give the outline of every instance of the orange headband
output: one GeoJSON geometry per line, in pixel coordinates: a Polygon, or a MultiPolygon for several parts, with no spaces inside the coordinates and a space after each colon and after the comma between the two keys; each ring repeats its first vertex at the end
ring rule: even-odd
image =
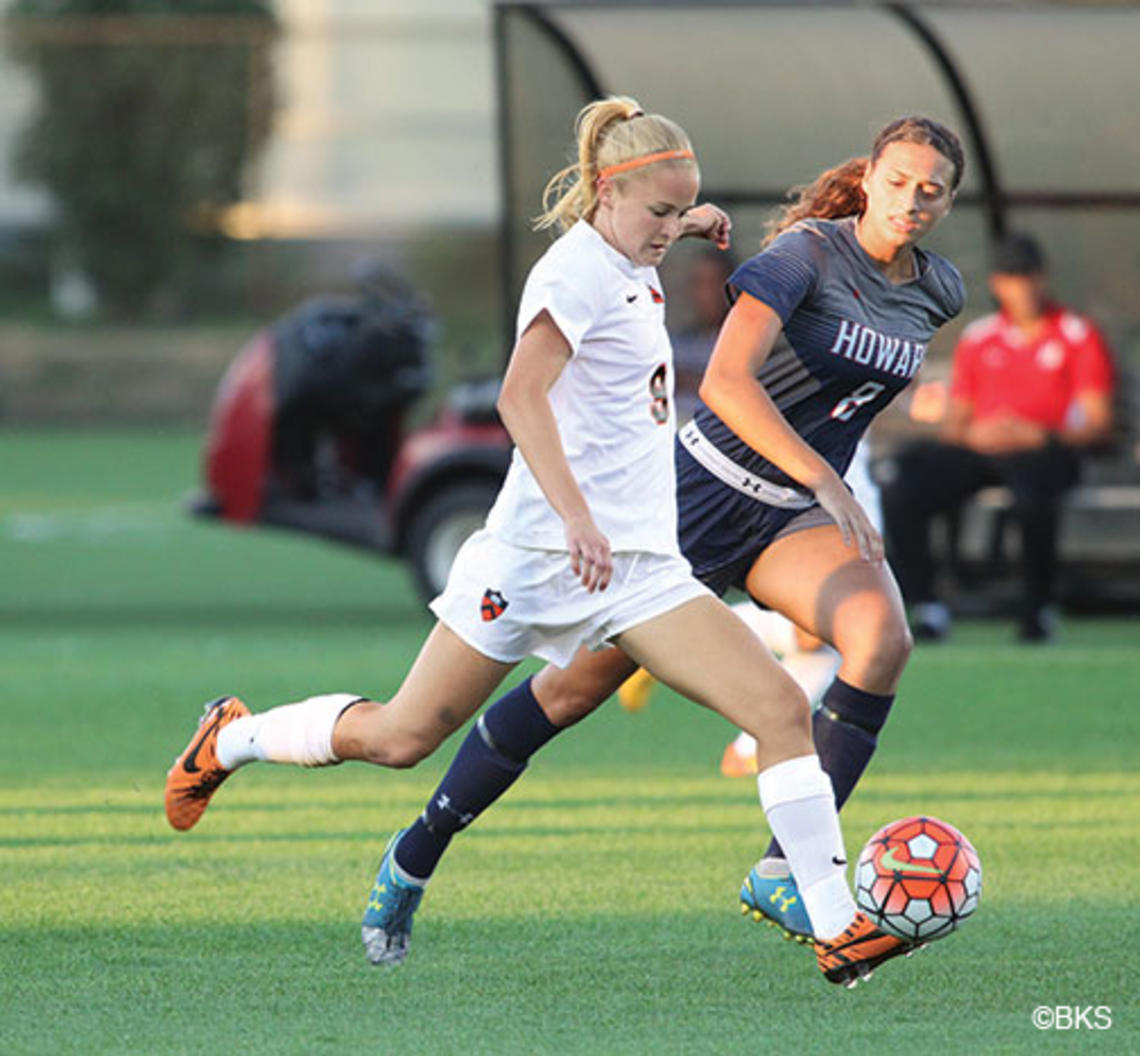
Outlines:
{"type": "Polygon", "coordinates": [[[621,163],[605,167],[598,172],[598,178],[607,177],[633,169],[661,161],[670,160],[694,159],[694,151],[687,149],[672,149],[646,155],[621,163]]]}

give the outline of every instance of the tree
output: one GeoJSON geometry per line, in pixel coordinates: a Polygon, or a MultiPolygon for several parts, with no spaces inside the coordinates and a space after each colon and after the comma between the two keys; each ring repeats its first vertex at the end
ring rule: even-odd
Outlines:
{"type": "Polygon", "coordinates": [[[193,264],[216,229],[220,212],[241,198],[244,182],[269,135],[273,111],[271,51],[278,30],[271,3],[260,0],[16,0],[6,16],[13,55],[33,72],[39,85],[39,107],[18,141],[16,176],[46,188],[56,205],[55,236],[92,282],[105,309],[116,316],[145,316],[158,295],[193,264]]]}

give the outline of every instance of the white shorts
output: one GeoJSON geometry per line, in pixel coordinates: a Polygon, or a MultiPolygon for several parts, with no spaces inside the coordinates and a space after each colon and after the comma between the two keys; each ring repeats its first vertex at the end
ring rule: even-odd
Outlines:
{"type": "Polygon", "coordinates": [[[443,593],[431,602],[431,611],[475,650],[492,659],[512,664],[532,655],[566,668],[581,645],[598,650],[620,633],[698,597],[714,595],[693,577],[689,564],[683,557],[643,552],[614,554],[614,577],[605,591],[588,593],[573,572],[567,552],[520,548],[504,542],[484,528],[470,537],[458,552],[443,593]]]}

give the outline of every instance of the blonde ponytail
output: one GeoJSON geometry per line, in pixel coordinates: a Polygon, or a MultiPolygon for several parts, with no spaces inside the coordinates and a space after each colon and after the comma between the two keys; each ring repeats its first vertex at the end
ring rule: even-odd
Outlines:
{"type": "MultiPolygon", "coordinates": [[[[579,219],[591,220],[598,204],[598,177],[603,170],[656,154],[667,155],[657,160],[692,164],[692,147],[686,134],[676,123],[660,115],[646,115],[636,100],[628,97],[614,96],[590,103],[578,113],[575,125],[577,161],[556,173],[547,184],[543,194],[543,213],[534,220],[535,228],[541,230],[556,226],[561,231],[567,230],[579,219]]],[[[629,178],[625,171],[606,176],[616,182],[629,178]]]]}

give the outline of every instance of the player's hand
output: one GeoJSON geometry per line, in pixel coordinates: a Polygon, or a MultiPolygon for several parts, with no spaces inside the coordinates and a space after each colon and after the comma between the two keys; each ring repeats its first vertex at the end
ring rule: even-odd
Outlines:
{"type": "Polygon", "coordinates": [[[609,540],[597,527],[589,515],[585,514],[565,521],[565,534],[570,556],[571,568],[588,592],[603,591],[608,587],[613,574],[613,563],[609,540]]]}
{"type": "Polygon", "coordinates": [[[859,502],[855,498],[837,474],[832,474],[815,492],[816,497],[823,509],[832,516],[838,526],[845,544],[855,546],[864,560],[874,564],[882,562],[884,555],[883,540],[859,502]]]}
{"type": "Polygon", "coordinates": [[[728,214],[712,203],[705,203],[688,211],[684,218],[685,224],[682,235],[707,239],[715,244],[718,249],[726,250],[730,247],[732,222],[728,214]]]}

